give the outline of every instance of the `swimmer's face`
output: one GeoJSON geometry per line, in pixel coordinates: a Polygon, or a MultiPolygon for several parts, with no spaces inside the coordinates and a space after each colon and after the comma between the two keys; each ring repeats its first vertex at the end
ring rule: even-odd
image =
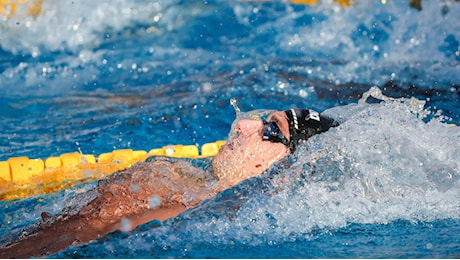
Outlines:
{"type": "MultiPolygon", "coordinates": [[[[267,169],[275,162],[288,155],[290,151],[288,147],[281,142],[264,141],[262,137],[264,128],[263,120],[259,119],[242,119],[236,122],[236,134],[228,140],[227,144],[222,147],[219,153],[214,159],[212,164],[215,175],[220,181],[224,181],[230,185],[234,185],[244,180],[258,175],[267,169]]],[[[274,122],[285,137],[289,140],[289,126],[285,112],[277,111],[270,114],[265,120],[267,122],[274,122]]]]}

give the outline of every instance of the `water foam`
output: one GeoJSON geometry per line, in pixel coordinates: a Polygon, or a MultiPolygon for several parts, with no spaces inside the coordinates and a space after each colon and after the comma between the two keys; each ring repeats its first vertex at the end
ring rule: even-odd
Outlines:
{"type": "Polygon", "coordinates": [[[93,48],[98,46],[116,33],[125,28],[133,26],[137,23],[151,22],[156,13],[164,7],[160,2],[152,3],[148,1],[137,1],[133,4],[124,0],[110,1],[84,1],[71,2],[51,1],[43,1],[41,13],[35,17],[27,15],[27,5],[20,5],[15,15],[8,19],[1,21],[2,40],[1,47],[15,54],[30,54],[35,57],[39,56],[43,51],[75,51],[82,48],[93,48]]]}
{"type": "Polygon", "coordinates": [[[365,82],[378,85],[390,80],[402,80],[410,78],[413,85],[441,84],[447,82],[458,82],[458,76],[453,72],[458,69],[460,54],[458,47],[458,36],[457,32],[460,28],[460,21],[457,15],[460,5],[449,1],[439,2],[432,1],[423,3],[423,8],[420,12],[408,6],[407,2],[399,1],[389,1],[384,5],[378,2],[356,1],[355,6],[344,11],[333,7],[327,1],[304,12],[292,12],[289,18],[282,20],[289,24],[301,21],[311,24],[303,27],[308,33],[300,33],[296,27],[281,23],[285,29],[296,28],[278,36],[279,45],[287,50],[298,51],[317,58],[325,57],[340,63],[344,66],[337,66],[337,71],[332,71],[324,66],[320,71],[316,67],[306,68],[315,74],[319,74],[322,79],[328,79],[337,82],[365,82]],[[420,78],[420,70],[425,70],[428,75],[420,78]]]}

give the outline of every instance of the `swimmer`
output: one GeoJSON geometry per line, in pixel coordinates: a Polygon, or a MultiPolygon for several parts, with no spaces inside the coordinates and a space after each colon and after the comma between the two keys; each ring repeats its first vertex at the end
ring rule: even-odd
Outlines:
{"type": "Polygon", "coordinates": [[[308,109],[290,109],[285,111],[270,111],[261,116],[261,110],[245,113],[246,118],[235,120],[229,139],[212,161],[212,171],[207,171],[195,166],[185,160],[160,157],[151,158],[145,162],[138,163],[126,170],[117,172],[98,182],[97,187],[85,193],[76,196],[75,200],[83,201],[92,198],[89,202],[80,207],[67,209],[60,215],[54,217],[47,213],[42,213],[42,219],[35,231],[0,249],[0,258],[17,258],[40,257],[54,253],[73,245],[77,245],[89,242],[116,230],[128,231],[139,225],[155,220],[163,221],[176,216],[189,208],[194,207],[224,190],[236,185],[244,180],[261,174],[273,164],[296,150],[300,143],[317,134],[324,132],[338,124],[335,120],[308,109]]]}

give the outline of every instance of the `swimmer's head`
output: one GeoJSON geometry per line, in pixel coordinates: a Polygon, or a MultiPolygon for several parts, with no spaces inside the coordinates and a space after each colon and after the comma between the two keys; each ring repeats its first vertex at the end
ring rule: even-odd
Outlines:
{"type": "Polygon", "coordinates": [[[331,127],[339,125],[335,120],[324,116],[312,110],[304,109],[290,109],[285,111],[263,110],[257,110],[244,113],[237,113],[237,118],[233,124],[227,143],[213,160],[213,167],[216,177],[233,185],[245,179],[258,175],[267,169],[272,164],[289,154],[294,152],[302,140],[306,140],[316,134],[327,131],[331,127]]]}

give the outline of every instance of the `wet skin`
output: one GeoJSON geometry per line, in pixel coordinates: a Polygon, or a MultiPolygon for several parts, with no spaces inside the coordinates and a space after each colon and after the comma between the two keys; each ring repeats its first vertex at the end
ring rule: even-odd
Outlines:
{"type": "MultiPolygon", "coordinates": [[[[98,196],[79,210],[77,214],[71,215],[65,213],[54,218],[44,220],[33,233],[0,249],[0,258],[23,258],[44,256],[57,252],[70,246],[86,243],[101,237],[114,230],[120,230],[127,231],[155,219],[162,221],[176,216],[187,209],[194,207],[218,193],[235,185],[246,179],[259,175],[267,169],[275,162],[289,154],[289,150],[285,145],[262,140],[262,134],[263,124],[261,120],[242,119],[237,122],[236,127],[237,135],[226,144],[212,162],[213,174],[196,167],[183,160],[171,160],[159,158],[148,162],[138,163],[127,170],[115,173],[103,180],[99,181],[97,189],[98,196]]],[[[276,122],[285,136],[289,137],[288,123],[284,112],[278,111],[268,116],[266,120],[276,122]]]]}

